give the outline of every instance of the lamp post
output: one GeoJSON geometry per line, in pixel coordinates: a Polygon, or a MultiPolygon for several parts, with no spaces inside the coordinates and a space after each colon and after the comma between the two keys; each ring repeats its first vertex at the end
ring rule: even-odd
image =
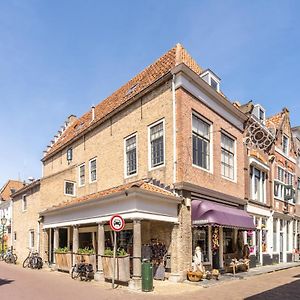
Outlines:
{"type": "Polygon", "coordinates": [[[1,252],[4,252],[4,233],[5,227],[7,220],[4,215],[1,219],[2,229],[2,247],[1,252]]]}

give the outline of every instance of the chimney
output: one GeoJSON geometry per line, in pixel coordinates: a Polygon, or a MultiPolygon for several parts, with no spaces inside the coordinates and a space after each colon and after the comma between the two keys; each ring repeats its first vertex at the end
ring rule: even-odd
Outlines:
{"type": "Polygon", "coordinates": [[[90,121],[94,121],[95,119],[95,108],[94,104],[91,108],[92,110],[92,120],[90,121]]]}

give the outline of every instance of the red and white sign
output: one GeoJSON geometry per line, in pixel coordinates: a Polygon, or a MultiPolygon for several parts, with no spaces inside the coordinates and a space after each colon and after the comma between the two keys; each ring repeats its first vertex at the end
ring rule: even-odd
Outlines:
{"type": "Polygon", "coordinates": [[[111,217],[110,222],[110,226],[112,230],[118,232],[122,230],[123,230],[124,226],[125,226],[125,222],[123,218],[119,215],[115,215],[111,217]]]}

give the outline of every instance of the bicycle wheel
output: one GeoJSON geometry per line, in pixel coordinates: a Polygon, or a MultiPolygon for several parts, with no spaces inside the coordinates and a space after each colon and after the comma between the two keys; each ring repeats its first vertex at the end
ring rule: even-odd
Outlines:
{"type": "Polygon", "coordinates": [[[16,264],[17,260],[17,255],[15,254],[11,255],[13,256],[13,263],[16,264]]]}
{"type": "Polygon", "coordinates": [[[24,260],[23,264],[23,268],[25,268],[29,267],[30,258],[28,257],[24,260]]]}
{"type": "Polygon", "coordinates": [[[11,255],[6,255],[5,260],[6,263],[12,263],[12,259],[11,255]]]}
{"type": "Polygon", "coordinates": [[[71,278],[73,279],[77,279],[79,275],[76,264],[75,266],[72,267],[71,272],[71,278]]]}
{"type": "Polygon", "coordinates": [[[43,265],[43,262],[41,257],[37,257],[37,269],[42,269],[43,265]]]}

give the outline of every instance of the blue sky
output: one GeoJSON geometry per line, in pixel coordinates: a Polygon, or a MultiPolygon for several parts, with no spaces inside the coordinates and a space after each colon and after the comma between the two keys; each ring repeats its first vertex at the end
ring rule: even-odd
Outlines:
{"type": "Polygon", "coordinates": [[[299,17],[300,1],[165,1],[144,1],[50,0],[14,0],[8,1],[0,0],[0,122],[1,128],[0,143],[0,186],[9,178],[26,179],[30,176],[40,177],[42,152],[69,114],[80,116],[94,104],[98,103],[178,42],[182,43],[202,67],[211,69],[221,77],[222,90],[230,99],[245,102],[251,99],[264,105],[269,116],[287,106],[291,113],[292,125],[300,125],[300,103],[298,94],[300,58],[300,24],[299,17]]]}

